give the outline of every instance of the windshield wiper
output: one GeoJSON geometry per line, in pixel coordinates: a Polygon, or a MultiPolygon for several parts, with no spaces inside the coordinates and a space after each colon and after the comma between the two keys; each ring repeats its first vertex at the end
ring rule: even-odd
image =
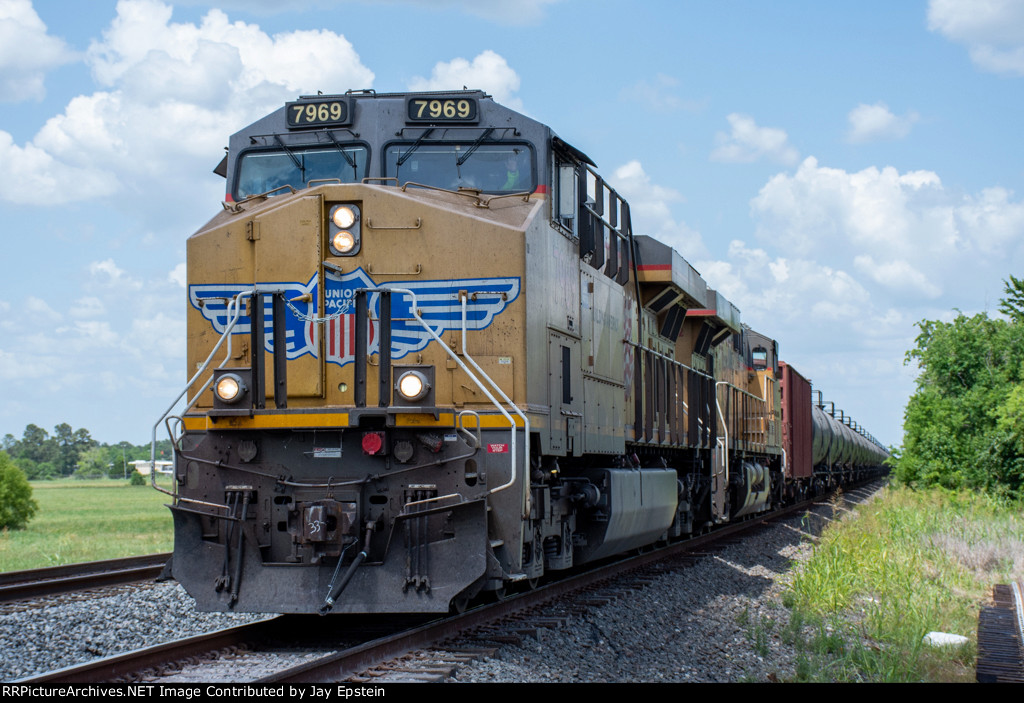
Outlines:
{"type": "Polygon", "coordinates": [[[331,141],[336,147],[347,162],[353,169],[353,180],[355,181],[359,180],[358,175],[358,167],[355,160],[337,140],[329,130],[324,130],[324,132],[331,141]]]}
{"type": "Polygon", "coordinates": [[[409,149],[409,150],[399,157],[396,163],[396,167],[400,167],[419,147],[423,142],[435,129],[430,128],[425,131],[409,149]]]}
{"type": "Polygon", "coordinates": [[[299,170],[303,181],[305,181],[305,174],[304,176],[305,169],[298,158],[284,143],[276,133],[274,136],[275,140],[289,157],[290,157],[294,164],[299,170]]]}
{"type": "Polygon", "coordinates": [[[487,128],[480,136],[466,151],[456,162],[456,166],[459,167],[473,154],[490,135],[494,130],[494,128],[487,128]]]}

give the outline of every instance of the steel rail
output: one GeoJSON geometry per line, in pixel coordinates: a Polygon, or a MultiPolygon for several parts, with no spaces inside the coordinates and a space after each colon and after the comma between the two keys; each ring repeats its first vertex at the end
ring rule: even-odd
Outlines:
{"type": "Polygon", "coordinates": [[[590,567],[586,571],[507,598],[495,604],[478,606],[466,612],[354,647],[332,655],[283,670],[255,683],[325,683],[342,681],[382,662],[397,658],[415,649],[427,647],[470,630],[517,614],[574,592],[594,586],[657,562],[677,558],[750,530],[754,530],[778,519],[821,503],[820,496],[765,514],[724,526],[683,541],[656,548],[637,555],[590,567]]]}
{"type": "Polygon", "coordinates": [[[34,597],[79,591],[92,588],[130,583],[155,578],[160,574],[171,556],[170,552],[149,555],[80,563],[34,569],[0,573],[0,603],[29,599],[34,597]]]}
{"type": "Polygon", "coordinates": [[[115,681],[125,678],[130,679],[149,669],[165,668],[170,663],[204,655],[210,652],[278,636],[283,615],[273,618],[230,628],[104,658],[20,679],[14,683],[90,683],[115,681]]]}
{"type": "MultiPolygon", "coordinates": [[[[465,612],[373,639],[307,663],[283,669],[253,683],[314,683],[342,681],[380,663],[464,633],[468,630],[495,622],[572,593],[595,586],[657,562],[678,558],[821,503],[826,499],[819,496],[772,512],[731,523],[696,536],[624,558],[619,557],[586,567],[583,571],[523,593],[510,596],[496,603],[476,606],[465,612]]],[[[156,646],[32,676],[16,683],[90,683],[135,678],[147,669],[158,670],[174,662],[205,655],[217,650],[245,644],[257,646],[275,640],[303,646],[296,638],[315,636],[319,642],[309,647],[338,649],[339,645],[322,642],[328,628],[315,628],[308,625],[296,626],[297,620],[311,617],[287,615],[156,646]]],[[[333,626],[332,617],[345,624],[373,622],[372,616],[342,616],[314,617],[317,623],[333,626]]]]}

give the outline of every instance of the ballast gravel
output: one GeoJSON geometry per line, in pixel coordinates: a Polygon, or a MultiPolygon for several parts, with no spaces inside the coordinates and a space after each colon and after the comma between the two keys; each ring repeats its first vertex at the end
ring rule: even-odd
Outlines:
{"type": "Polygon", "coordinates": [[[119,654],[261,619],[263,615],[196,613],[194,602],[175,581],[120,588],[112,595],[93,598],[60,596],[47,599],[48,605],[11,611],[9,607],[0,611],[0,679],[7,682],[112,655],[119,654]]]}
{"type": "Polygon", "coordinates": [[[460,666],[452,681],[476,683],[749,682],[770,682],[794,680],[798,651],[782,637],[790,612],[782,603],[782,595],[801,563],[811,555],[818,536],[827,524],[853,512],[857,504],[871,499],[883,485],[878,483],[845,496],[843,502],[817,504],[811,511],[778,521],[739,543],[728,545],[698,559],[691,567],[671,569],[632,595],[572,617],[563,628],[542,630],[539,638],[525,637],[520,644],[502,646],[493,657],[460,666]]]}
{"type": "MultiPolygon", "coordinates": [[[[520,644],[500,646],[492,657],[458,667],[453,682],[726,682],[790,680],[794,674],[797,652],[780,635],[789,615],[780,598],[799,563],[808,557],[822,528],[853,506],[822,503],[806,513],[785,519],[760,530],[757,536],[718,549],[697,559],[691,566],[668,569],[634,594],[569,617],[561,628],[543,630],[538,640],[527,636],[520,644]]],[[[192,599],[174,582],[131,588],[97,598],[53,597],[42,607],[0,609],[0,678],[5,682],[103,657],[260,619],[257,615],[196,613],[192,599]]],[[[862,502],[871,492],[861,491],[846,496],[847,501],[862,502]]]]}

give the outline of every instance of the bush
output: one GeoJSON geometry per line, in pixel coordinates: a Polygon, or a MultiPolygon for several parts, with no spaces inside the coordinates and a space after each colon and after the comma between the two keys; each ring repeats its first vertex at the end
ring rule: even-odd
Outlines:
{"type": "Polygon", "coordinates": [[[24,473],[13,462],[5,452],[0,452],[0,528],[11,529],[18,529],[23,528],[38,510],[38,505],[32,498],[32,489],[24,473]]]}
{"type": "Polygon", "coordinates": [[[921,487],[937,486],[953,490],[975,490],[1024,499],[1024,326],[1024,321],[1010,322],[981,313],[970,317],[960,314],[951,323],[928,319],[917,324],[921,331],[916,340],[916,347],[907,353],[906,362],[917,362],[920,370],[916,391],[907,404],[904,420],[904,445],[893,455],[894,477],[907,485],[921,487]]]}
{"type": "Polygon", "coordinates": [[[135,486],[142,486],[147,485],[147,481],[145,477],[137,471],[133,471],[130,480],[130,485],[135,486]]]}
{"type": "Polygon", "coordinates": [[[58,478],[60,474],[56,466],[51,462],[36,462],[26,457],[13,458],[14,464],[23,471],[29,480],[50,480],[58,478]]]}

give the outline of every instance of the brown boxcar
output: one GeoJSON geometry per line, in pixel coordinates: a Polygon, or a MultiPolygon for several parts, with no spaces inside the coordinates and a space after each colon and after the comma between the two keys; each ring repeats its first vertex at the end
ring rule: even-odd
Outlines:
{"type": "Polygon", "coordinates": [[[787,477],[797,479],[809,478],[812,474],[813,469],[811,452],[813,435],[811,393],[811,384],[789,364],[780,361],[782,400],[783,447],[785,454],[787,477]]]}

